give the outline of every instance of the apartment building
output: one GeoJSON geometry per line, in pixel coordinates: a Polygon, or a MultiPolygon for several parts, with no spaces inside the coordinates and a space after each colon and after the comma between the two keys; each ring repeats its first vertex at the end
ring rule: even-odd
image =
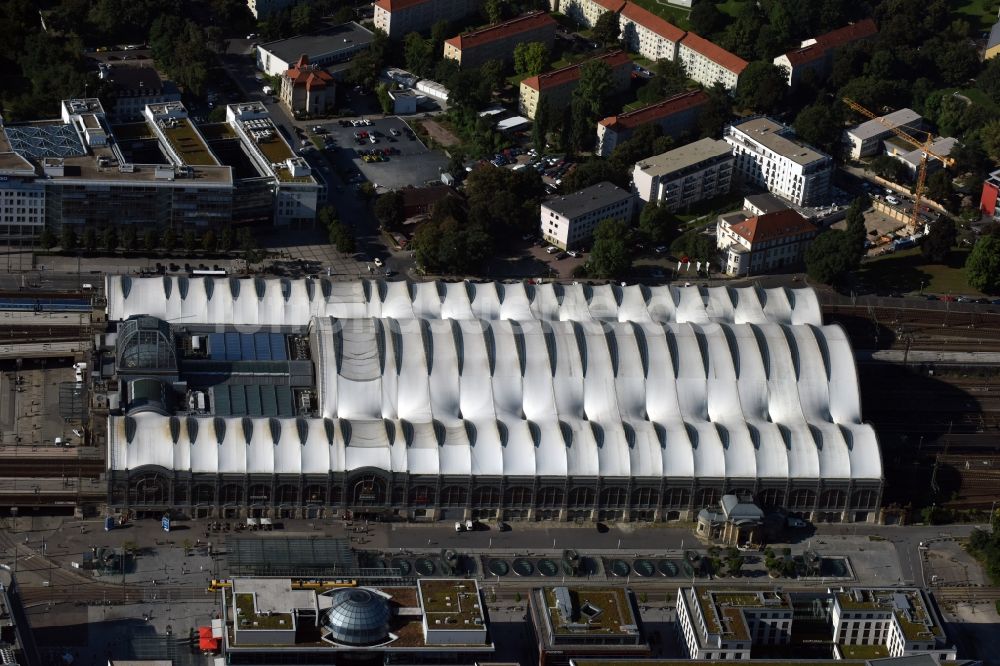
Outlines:
{"type": "Polygon", "coordinates": [[[855,589],[834,591],[831,616],[834,634],[833,641],[838,650],[837,658],[842,658],[844,646],[884,646],[890,657],[901,657],[916,654],[928,654],[940,661],[957,659],[956,647],[949,644],[941,620],[925,591],[917,588],[853,588],[855,589]]]}
{"type": "Polygon", "coordinates": [[[807,248],[819,231],[815,225],[793,209],[789,208],[749,217],[743,212],[720,216],[716,229],[717,246],[721,253],[725,272],[732,276],[743,276],[765,272],[785,266],[792,266],[802,263],[807,248]]]}
{"type": "Polygon", "coordinates": [[[645,202],[655,202],[671,211],[677,211],[690,205],[728,192],[731,186],[734,160],[731,147],[724,141],[706,138],[637,162],[633,170],[633,186],[639,197],[645,202]]]}
{"type": "Polygon", "coordinates": [[[455,21],[475,12],[480,8],[483,0],[377,0],[374,4],[374,24],[376,28],[383,31],[392,39],[400,39],[410,32],[419,32],[428,30],[439,21],[455,21]]]}
{"type": "Polygon", "coordinates": [[[687,658],[694,660],[750,660],[753,645],[765,646],[786,645],[790,642],[794,615],[794,610],[789,596],[779,591],[717,591],[699,587],[682,587],[678,589],[676,605],[678,641],[687,658]]]}
{"type": "Polygon", "coordinates": [[[686,35],[684,31],[649,11],[632,2],[626,2],[620,13],[621,36],[629,50],[651,60],[667,59],[672,61],[676,59],[680,41],[686,35]]]}
{"type": "Polygon", "coordinates": [[[577,248],[590,240],[598,224],[603,220],[610,219],[631,223],[635,205],[635,195],[606,181],[573,193],[548,199],[542,203],[540,211],[540,230],[545,241],[556,247],[566,250],[577,248]]]}
{"type": "Polygon", "coordinates": [[[308,56],[302,55],[297,62],[281,76],[280,101],[294,114],[302,113],[316,115],[322,114],[335,105],[336,86],[333,78],[329,73],[316,65],[310,63],[308,56]]]}
{"type": "Polygon", "coordinates": [[[490,60],[509,61],[513,59],[514,48],[520,43],[539,42],[544,44],[551,50],[553,45],[558,24],[547,12],[535,11],[505,22],[453,37],[444,42],[444,57],[456,60],[461,67],[477,67],[490,60]]]}
{"type": "Polygon", "coordinates": [[[883,141],[893,135],[893,127],[909,133],[921,130],[925,127],[925,122],[919,114],[908,108],[903,108],[878,118],[870,120],[844,131],[843,138],[844,144],[849,147],[849,154],[852,160],[881,153],[883,148],[883,141]]]}
{"type": "Polygon", "coordinates": [[[990,173],[984,182],[981,193],[980,206],[981,213],[991,216],[995,220],[1000,221],[1000,169],[990,173]]]}
{"type": "Polygon", "coordinates": [[[727,127],[724,132],[724,140],[732,146],[736,159],[736,176],[745,182],[764,187],[770,192],[801,206],[823,205],[829,201],[833,162],[831,157],[795,139],[791,129],[768,117],[760,116],[749,118],[727,127]]]}
{"type": "Polygon", "coordinates": [[[734,90],[738,83],[739,76],[749,63],[708,40],[692,32],[688,32],[683,36],[678,49],[678,56],[684,64],[686,73],[689,78],[709,87],[720,81],[727,90],[734,90]]]}
{"type": "Polygon", "coordinates": [[[698,116],[708,102],[708,95],[699,89],[680,93],[657,103],[628,112],[605,118],[597,122],[597,153],[602,156],[608,157],[617,146],[630,138],[635,130],[646,125],[654,124],[660,127],[664,135],[678,141],[697,130],[698,116]]]}
{"type": "Polygon", "coordinates": [[[831,74],[834,57],[837,51],[845,46],[867,39],[877,34],[877,28],[873,20],[869,18],[805,41],[796,49],[775,58],[774,64],[786,70],[789,88],[795,88],[810,71],[815,82],[820,83],[831,74]]]}
{"type": "Polygon", "coordinates": [[[621,12],[625,4],[624,0],[550,0],[553,4],[558,5],[552,11],[560,11],[579,24],[591,29],[596,23],[600,16],[607,12],[621,12]]]}
{"type": "MultiPolygon", "coordinates": [[[[581,66],[585,63],[580,63],[524,79],[520,85],[519,107],[521,114],[534,119],[538,106],[543,100],[553,109],[560,109],[570,103],[572,93],[579,79],[581,66]]],[[[628,89],[633,65],[627,54],[620,50],[607,53],[587,61],[600,60],[606,63],[611,69],[612,86],[610,94],[618,94],[628,89]]]]}

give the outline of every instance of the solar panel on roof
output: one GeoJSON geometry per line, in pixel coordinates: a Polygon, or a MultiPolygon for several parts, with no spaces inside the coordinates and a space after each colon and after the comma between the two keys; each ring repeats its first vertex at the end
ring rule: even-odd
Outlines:
{"type": "Polygon", "coordinates": [[[222,333],[210,333],[208,337],[208,352],[210,360],[225,360],[225,339],[222,333]]]}
{"type": "Polygon", "coordinates": [[[270,341],[271,359],[276,360],[283,361],[288,359],[285,343],[285,336],[278,333],[269,334],[270,341]]]}
{"type": "Polygon", "coordinates": [[[292,394],[289,386],[275,386],[278,408],[278,415],[282,417],[290,417],[294,416],[292,394]]]}
{"type": "Polygon", "coordinates": [[[272,360],[269,337],[268,333],[255,333],[253,336],[253,344],[255,352],[255,358],[258,360],[272,360]]]}
{"type": "Polygon", "coordinates": [[[229,416],[232,414],[230,397],[229,391],[227,386],[223,385],[215,387],[213,391],[215,414],[219,416],[229,416]]]}
{"type": "Polygon", "coordinates": [[[262,411],[260,386],[252,385],[247,385],[246,389],[247,411],[248,415],[255,417],[259,417],[263,415],[262,411]]]}
{"type": "Polygon", "coordinates": [[[240,360],[240,333],[225,333],[225,360],[240,360]]]}
{"type": "Polygon", "coordinates": [[[274,385],[260,385],[260,392],[262,415],[268,417],[274,417],[278,416],[278,408],[276,392],[274,385]]]}
{"type": "Polygon", "coordinates": [[[256,360],[257,356],[255,352],[255,348],[253,336],[249,334],[240,334],[239,341],[240,339],[240,360],[256,360]]]}
{"type": "Polygon", "coordinates": [[[232,408],[232,414],[237,416],[246,415],[247,413],[247,404],[245,391],[243,385],[229,385],[232,408]]]}

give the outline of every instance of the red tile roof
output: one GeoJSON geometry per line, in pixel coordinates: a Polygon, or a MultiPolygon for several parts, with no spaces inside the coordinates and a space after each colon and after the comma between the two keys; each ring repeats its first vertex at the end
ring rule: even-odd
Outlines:
{"type": "Polygon", "coordinates": [[[624,0],[592,0],[604,8],[610,11],[615,12],[620,12],[625,4],[626,4],[624,0]]]}
{"type": "Polygon", "coordinates": [[[622,114],[607,117],[598,122],[605,127],[634,128],[707,103],[709,98],[707,94],[700,90],[695,90],[681,93],[659,102],[622,114]]]}
{"type": "Polygon", "coordinates": [[[804,64],[825,56],[830,50],[877,34],[877,28],[871,17],[821,35],[815,39],[816,43],[805,47],[788,52],[785,56],[793,66],[804,64]]]}
{"type": "Polygon", "coordinates": [[[576,64],[524,79],[521,83],[536,90],[540,90],[561,85],[579,78],[581,65],[592,60],[603,60],[613,69],[627,63],[632,63],[626,52],[617,50],[576,64]]]}
{"type": "Polygon", "coordinates": [[[286,71],[286,75],[290,78],[293,86],[306,86],[307,90],[311,90],[323,88],[334,82],[333,78],[328,72],[313,65],[309,65],[309,60],[306,55],[302,55],[294,66],[290,68],[286,71]]]}
{"type": "Polygon", "coordinates": [[[476,47],[496,40],[510,37],[525,32],[548,26],[554,29],[558,24],[548,13],[541,11],[535,11],[505,22],[453,37],[447,40],[446,43],[460,50],[476,47]]]}
{"type": "Polygon", "coordinates": [[[721,66],[739,75],[748,64],[746,61],[693,32],[688,32],[681,41],[683,45],[697,52],[721,66]]]}
{"type": "Polygon", "coordinates": [[[376,0],[375,5],[386,11],[391,13],[395,11],[403,10],[431,1],[429,0],[376,0]]]}
{"type": "Polygon", "coordinates": [[[757,243],[780,239],[816,230],[816,226],[793,209],[787,209],[750,218],[731,226],[731,230],[751,243],[757,243]]]}
{"type": "Polygon", "coordinates": [[[632,2],[626,2],[624,8],[621,13],[626,18],[675,43],[679,42],[684,37],[685,32],[667,21],[632,2]]]}

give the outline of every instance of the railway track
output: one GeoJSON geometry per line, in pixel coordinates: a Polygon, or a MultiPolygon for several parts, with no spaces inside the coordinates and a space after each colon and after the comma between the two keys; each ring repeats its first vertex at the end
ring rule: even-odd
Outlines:
{"type": "Polygon", "coordinates": [[[35,459],[27,458],[9,457],[0,455],[0,466],[4,477],[33,478],[78,478],[97,479],[105,472],[106,464],[102,459],[96,458],[92,459],[80,458],[68,460],[64,458],[35,459]]]}
{"type": "Polygon", "coordinates": [[[1000,588],[992,587],[941,587],[933,589],[933,593],[939,602],[944,603],[971,602],[983,602],[996,601],[1000,600],[1000,588]]]}
{"type": "Polygon", "coordinates": [[[168,586],[117,586],[106,584],[30,586],[21,584],[20,593],[23,603],[28,604],[51,603],[68,603],[94,605],[113,605],[125,603],[145,603],[179,601],[194,601],[215,602],[218,595],[198,587],[168,586]]]}

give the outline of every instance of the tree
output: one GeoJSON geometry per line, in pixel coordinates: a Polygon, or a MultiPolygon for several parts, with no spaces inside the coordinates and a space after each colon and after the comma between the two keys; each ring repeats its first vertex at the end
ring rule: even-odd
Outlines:
{"type": "Polygon", "coordinates": [[[98,246],[98,240],[96,230],[92,227],[89,226],[85,228],[83,236],[83,244],[84,248],[87,252],[92,253],[96,251],[98,246]]]}
{"type": "Polygon", "coordinates": [[[940,204],[950,211],[954,208],[955,191],[953,182],[951,177],[946,170],[942,169],[934,172],[927,177],[926,186],[926,197],[940,204]]]}
{"type": "Polygon", "coordinates": [[[957,240],[957,230],[954,222],[950,217],[941,215],[931,225],[928,233],[921,247],[922,255],[933,263],[944,263],[948,257],[957,240]]]}
{"type": "Polygon", "coordinates": [[[434,55],[431,50],[430,43],[422,37],[416,32],[409,32],[404,40],[403,48],[404,52],[404,57],[407,69],[412,73],[420,77],[427,76],[431,71],[434,59],[434,55]]]}
{"type": "Polygon", "coordinates": [[[886,155],[879,155],[869,163],[866,169],[885,179],[898,183],[905,183],[911,178],[906,167],[898,160],[893,157],[886,155]]]}
{"type": "Polygon", "coordinates": [[[689,15],[689,23],[693,31],[707,37],[723,29],[727,22],[727,17],[721,12],[717,8],[714,0],[698,0],[693,6],[689,15]]]}
{"type": "Polygon", "coordinates": [[[870,207],[870,202],[867,197],[862,196],[853,200],[846,214],[845,220],[846,224],[846,232],[852,245],[853,250],[858,257],[859,261],[864,252],[867,231],[865,221],[864,212],[870,207]]]}
{"type": "Polygon", "coordinates": [[[211,228],[202,235],[202,247],[206,253],[213,254],[217,250],[218,240],[215,233],[211,228]]]}
{"type": "Polygon", "coordinates": [[[604,181],[609,181],[621,187],[627,186],[628,174],[616,168],[614,164],[609,160],[601,158],[592,158],[577,165],[575,169],[564,175],[562,185],[565,192],[574,192],[579,190],[604,181]]]}
{"type": "Polygon", "coordinates": [[[184,232],[183,239],[183,244],[185,251],[188,255],[193,254],[197,246],[197,237],[194,231],[189,229],[184,232]]]}
{"type": "Polygon", "coordinates": [[[156,249],[158,241],[156,230],[150,227],[144,231],[143,240],[143,247],[147,253],[151,253],[156,249]]]}
{"type": "Polygon", "coordinates": [[[1000,238],[991,235],[980,238],[971,251],[966,261],[965,268],[968,281],[971,286],[983,292],[994,293],[1000,290],[1000,238]]]}
{"type": "Polygon", "coordinates": [[[607,99],[613,91],[613,84],[611,70],[608,64],[600,60],[588,60],[581,65],[578,83],[572,94],[571,108],[572,126],[571,138],[575,149],[583,151],[592,145],[596,137],[594,129],[596,121],[605,115],[607,99]]]}
{"type": "Polygon", "coordinates": [[[64,224],[61,229],[59,246],[63,252],[71,252],[77,248],[78,241],[75,229],[70,225],[64,224]]]}
{"type": "Polygon", "coordinates": [[[225,253],[231,252],[234,247],[235,241],[235,236],[232,227],[227,225],[223,230],[219,238],[218,249],[225,253]]]}
{"type": "Polygon", "coordinates": [[[805,260],[807,273],[811,279],[827,284],[832,284],[840,280],[858,267],[860,258],[858,254],[852,237],[845,231],[833,229],[829,229],[818,235],[811,243],[805,252],[805,260]]]}
{"type": "Polygon", "coordinates": [[[718,250],[714,240],[697,229],[686,231],[671,243],[671,252],[681,258],[687,257],[691,262],[717,262],[718,250]]]}
{"type": "Polygon", "coordinates": [[[163,248],[168,254],[174,250],[177,244],[177,234],[172,228],[168,228],[163,235],[161,244],[163,248]]]}
{"type": "Polygon", "coordinates": [[[637,93],[638,100],[646,104],[651,104],[684,91],[688,85],[688,81],[684,64],[679,58],[671,60],[665,58],[657,61],[654,67],[654,75],[637,93]]]}
{"type": "Polygon", "coordinates": [[[49,250],[56,245],[56,239],[55,235],[49,227],[45,227],[39,236],[38,242],[40,246],[46,250],[49,250]]]}
{"type": "Polygon", "coordinates": [[[629,233],[629,225],[624,221],[612,219],[607,219],[598,223],[594,236],[595,240],[586,266],[587,274],[592,277],[603,278],[609,278],[621,276],[631,268],[631,260],[626,243],[629,233]]]}
{"type": "Polygon", "coordinates": [[[486,0],[483,4],[483,12],[485,17],[490,24],[494,24],[499,22],[503,16],[504,3],[503,0],[486,0]]]}
{"type": "Polygon", "coordinates": [[[655,201],[651,201],[644,206],[639,219],[639,230],[650,244],[659,244],[669,241],[676,232],[676,218],[664,207],[659,206],[655,201]]]}
{"type": "Polygon", "coordinates": [[[136,251],[138,244],[138,240],[137,231],[134,225],[130,224],[124,227],[122,235],[122,246],[128,251],[136,251]]]}
{"type": "Polygon", "coordinates": [[[829,104],[817,103],[803,109],[796,117],[793,124],[796,135],[806,143],[816,146],[828,152],[832,150],[840,138],[841,126],[837,117],[829,104]]]}
{"type": "Polygon", "coordinates": [[[606,45],[611,45],[617,42],[621,35],[620,21],[618,13],[610,11],[601,14],[592,29],[592,33],[594,40],[600,44],[606,45]]]}
{"type": "Polygon", "coordinates": [[[550,109],[547,97],[542,97],[539,101],[533,122],[532,129],[532,145],[539,154],[543,153],[547,144],[547,135],[550,123],[550,109]]]}
{"type": "Polygon", "coordinates": [[[388,115],[392,113],[395,104],[389,94],[389,84],[385,83],[380,83],[376,89],[376,95],[383,113],[383,114],[388,115]]]}
{"type": "Polygon", "coordinates": [[[117,250],[119,242],[118,232],[116,226],[106,226],[102,235],[102,244],[104,249],[108,254],[113,253],[117,250]]]}
{"type": "Polygon", "coordinates": [[[418,266],[431,273],[444,274],[465,274],[479,270],[492,254],[493,240],[481,223],[461,224],[451,217],[440,220],[432,220],[421,225],[414,236],[413,247],[418,266]]]}
{"type": "Polygon", "coordinates": [[[513,57],[514,61],[514,69],[517,74],[525,77],[538,75],[545,70],[549,62],[549,50],[544,42],[522,42],[515,46],[513,57]]]}
{"type": "Polygon", "coordinates": [[[487,99],[495,92],[499,91],[505,86],[504,68],[504,64],[501,60],[491,59],[485,62],[478,68],[481,85],[489,91],[486,95],[487,99]]]}
{"type": "Polygon", "coordinates": [[[312,2],[300,2],[291,8],[291,26],[293,31],[297,34],[302,34],[310,31],[316,20],[316,13],[314,10],[312,2]]]}
{"type": "Polygon", "coordinates": [[[356,246],[355,239],[348,228],[340,220],[332,220],[328,227],[329,239],[331,244],[335,245],[338,251],[345,254],[353,254],[356,250],[356,246]]]}
{"type": "Polygon", "coordinates": [[[374,213],[379,222],[385,229],[394,230],[398,229],[402,224],[405,218],[403,203],[404,196],[402,192],[396,191],[391,191],[379,196],[376,200],[374,206],[374,213]]]}
{"type": "Polygon", "coordinates": [[[732,117],[732,101],[726,88],[721,83],[717,82],[705,91],[709,95],[709,100],[698,117],[698,126],[701,138],[720,138],[724,127],[732,117]]]}
{"type": "Polygon", "coordinates": [[[740,106],[751,109],[758,113],[772,113],[781,107],[788,88],[785,70],[770,62],[756,61],[748,64],[740,76],[736,92],[736,100],[740,106]]]}

